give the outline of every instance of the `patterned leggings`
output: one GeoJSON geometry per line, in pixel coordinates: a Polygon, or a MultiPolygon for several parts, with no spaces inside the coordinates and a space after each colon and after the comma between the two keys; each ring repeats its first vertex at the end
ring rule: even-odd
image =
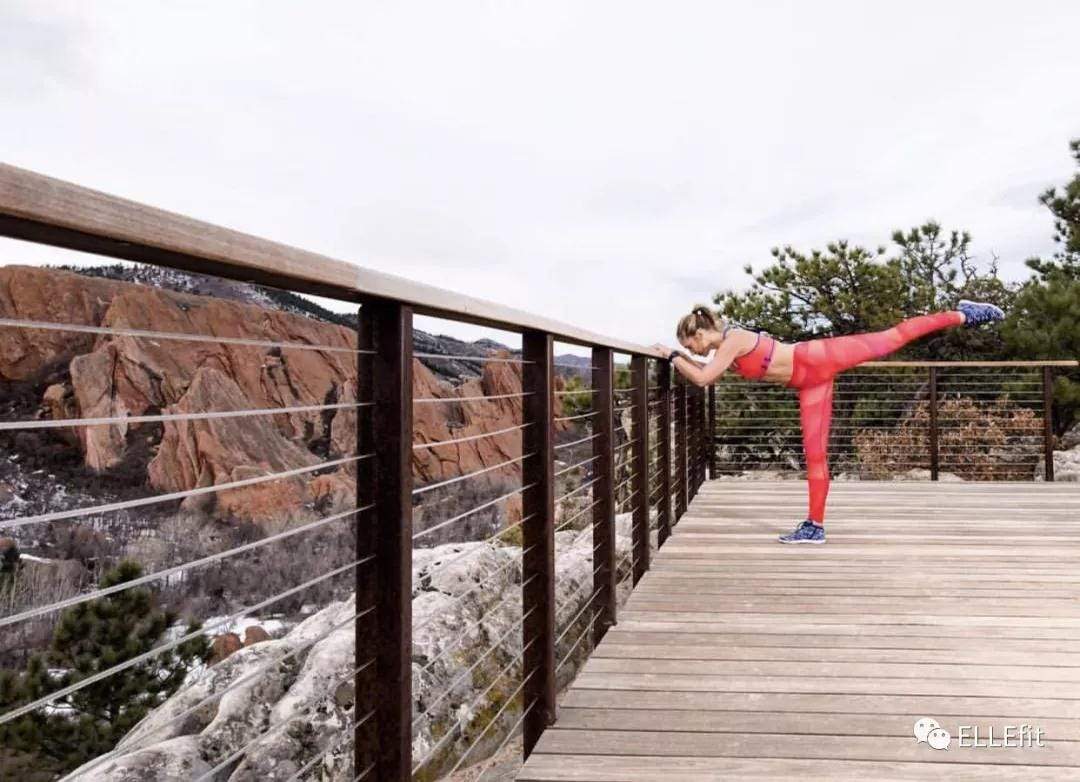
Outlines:
{"type": "Polygon", "coordinates": [[[800,414],[809,493],[809,509],[807,518],[819,525],[824,525],[825,505],[829,487],[829,473],[827,452],[833,402],[833,380],[837,374],[865,362],[883,357],[899,349],[910,342],[933,332],[965,323],[963,315],[955,310],[908,319],[885,331],[814,340],[795,345],[793,374],[788,386],[799,390],[800,414]]]}

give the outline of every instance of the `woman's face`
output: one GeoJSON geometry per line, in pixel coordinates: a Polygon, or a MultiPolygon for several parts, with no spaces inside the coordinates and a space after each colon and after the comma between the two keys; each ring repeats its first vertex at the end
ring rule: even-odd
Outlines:
{"type": "Polygon", "coordinates": [[[686,339],[680,340],[680,344],[687,350],[694,354],[703,356],[708,353],[708,349],[703,331],[700,329],[686,339]]]}

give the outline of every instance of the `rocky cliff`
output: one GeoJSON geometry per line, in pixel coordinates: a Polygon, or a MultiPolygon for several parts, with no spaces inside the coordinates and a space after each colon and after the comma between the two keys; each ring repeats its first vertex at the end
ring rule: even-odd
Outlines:
{"type": "MultiPolygon", "coordinates": [[[[327,782],[347,782],[354,778],[351,767],[351,731],[355,635],[351,619],[357,612],[352,598],[326,607],[281,638],[244,647],[216,666],[192,676],[188,683],[132,730],[108,761],[90,763],[70,778],[79,782],[180,782],[201,776],[222,763],[215,781],[289,780],[302,769],[327,782]]],[[[520,592],[520,576],[510,565],[522,556],[519,547],[485,543],[448,544],[416,552],[413,574],[414,647],[412,656],[414,759],[426,761],[414,778],[435,779],[449,771],[477,739],[467,761],[476,763],[494,752],[520,715],[520,702],[498,714],[520,679],[515,671],[499,677],[521,655],[520,600],[507,599],[520,592]],[[486,580],[490,586],[478,591],[475,584],[486,580]],[[490,655],[487,650],[501,638],[501,642],[490,655]]],[[[557,629],[568,629],[556,649],[556,658],[570,661],[560,672],[562,685],[567,684],[588,653],[588,642],[575,646],[588,624],[588,615],[567,628],[589,597],[593,574],[591,528],[557,532],[556,585],[557,629]]],[[[616,518],[616,561],[621,562],[631,549],[631,515],[616,518]]]]}
{"type": "MultiPolygon", "coordinates": [[[[6,412],[10,418],[119,418],[160,413],[190,413],[315,406],[356,401],[356,331],[346,325],[279,308],[267,298],[241,301],[235,285],[215,292],[229,298],[209,297],[195,284],[186,285],[193,293],[39,267],[0,267],[0,318],[228,339],[224,342],[12,327],[0,328],[0,383],[12,390],[6,412]]],[[[60,437],[78,451],[85,466],[102,474],[120,468],[142,474],[153,493],[180,491],[304,467],[354,454],[355,409],[342,408],[202,420],[139,424],[122,422],[60,430],[60,437]]],[[[512,363],[482,363],[479,375],[456,385],[438,377],[427,365],[415,361],[415,397],[446,400],[415,405],[417,443],[462,438],[511,428],[521,422],[520,403],[515,399],[474,400],[521,391],[520,367],[512,363]]],[[[344,505],[355,491],[349,468],[345,465],[326,476],[314,473],[190,498],[188,506],[218,517],[268,524],[292,519],[317,505],[344,505]]],[[[488,467],[520,455],[520,434],[512,432],[465,443],[414,452],[414,476],[420,485],[488,467]]],[[[517,466],[486,474],[488,482],[517,477],[517,466]]],[[[495,349],[484,345],[473,352],[491,354],[495,349]]]]}

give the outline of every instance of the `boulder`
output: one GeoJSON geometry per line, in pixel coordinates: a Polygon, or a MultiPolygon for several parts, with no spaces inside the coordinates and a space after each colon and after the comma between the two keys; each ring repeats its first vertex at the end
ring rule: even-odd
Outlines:
{"type": "Polygon", "coordinates": [[[83,782],[145,782],[150,779],[156,782],[189,782],[208,773],[213,767],[202,758],[197,736],[180,736],[115,758],[79,776],[83,782]]]}
{"type": "MultiPolygon", "coordinates": [[[[1060,482],[1080,482],[1080,444],[1068,450],[1061,450],[1053,452],[1054,466],[1054,480],[1060,482]]],[[[1039,481],[1045,481],[1045,459],[1040,458],[1034,472],[1034,480],[1039,481]]]]}
{"type": "Polygon", "coordinates": [[[1061,437],[1060,444],[1061,449],[1066,450],[1071,450],[1080,445],[1080,423],[1078,423],[1071,428],[1061,437]]]}
{"type": "Polygon", "coordinates": [[[271,636],[261,626],[253,625],[246,628],[243,640],[243,646],[248,647],[254,644],[266,641],[271,640],[271,636]]]}
{"type": "Polygon", "coordinates": [[[240,638],[237,634],[229,632],[217,635],[213,640],[211,645],[212,663],[218,663],[223,661],[244,646],[241,642],[240,638]]]}

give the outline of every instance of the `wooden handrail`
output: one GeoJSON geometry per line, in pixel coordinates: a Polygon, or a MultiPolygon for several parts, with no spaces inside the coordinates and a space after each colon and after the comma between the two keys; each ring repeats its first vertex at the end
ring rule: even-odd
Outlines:
{"type": "Polygon", "coordinates": [[[351,301],[377,297],[412,306],[416,313],[515,331],[528,330],[552,334],[558,341],[587,346],[599,345],[633,355],[653,355],[649,347],[581,329],[573,325],[493,302],[374,270],[93,190],[0,162],[0,235],[93,253],[351,301]]]}

